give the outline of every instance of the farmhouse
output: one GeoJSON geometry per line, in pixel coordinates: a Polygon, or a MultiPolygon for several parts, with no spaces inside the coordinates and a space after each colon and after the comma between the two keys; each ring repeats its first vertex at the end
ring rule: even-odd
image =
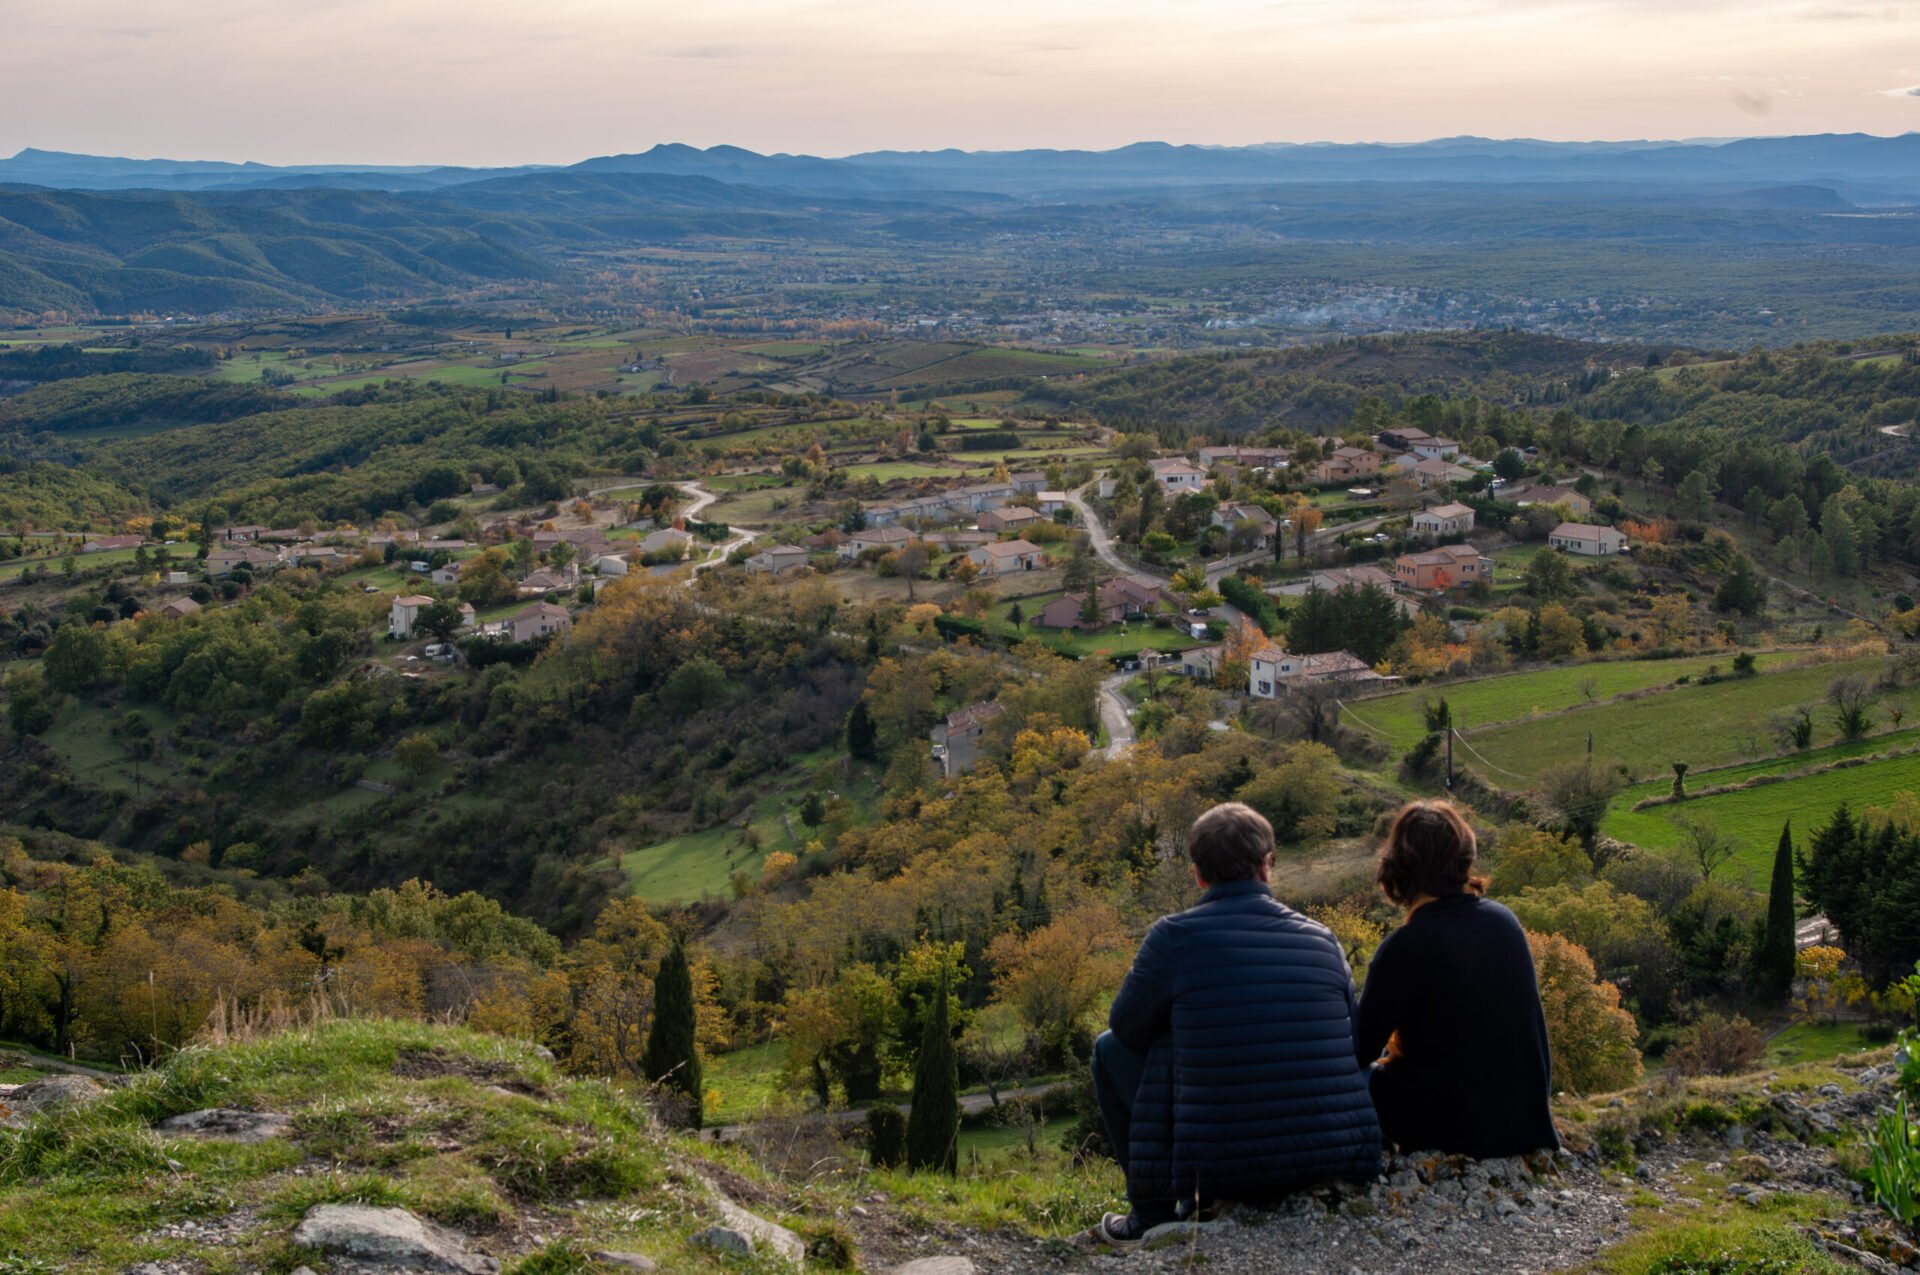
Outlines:
{"type": "Polygon", "coordinates": [[[80,553],[88,553],[133,549],[147,543],[142,535],[120,535],[118,536],[100,536],[89,539],[82,544],[80,553]]]}
{"type": "Polygon", "coordinates": [[[1441,459],[1422,459],[1409,467],[1404,467],[1420,488],[1427,489],[1437,485],[1463,482],[1474,477],[1474,471],[1441,459]]]}
{"type": "Polygon", "coordinates": [[[169,602],[159,609],[159,615],[163,618],[171,620],[177,620],[198,612],[201,608],[200,604],[189,598],[180,598],[169,602]]]}
{"type": "Polygon", "coordinates": [[[1002,706],[998,702],[986,701],[969,705],[948,715],[944,722],[935,725],[932,731],[932,751],[934,760],[947,778],[970,770],[979,760],[979,743],[986,727],[1003,713],[1002,706]]]}
{"type": "Polygon", "coordinates": [[[1474,509],[1460,503],[1447,503],[1415,513],[1411,520],[1412,530],[1417,534],[1436,537],[1465,533],[1473,529],[1475,521],[1474,509]]]}
{"type": "Polygon", "coordinates": [[[205,561],[206,574],[211,578],[217,578],[229,574],[235,567],[244,566],[255,572],[277,568],[282,562],[281,557],[274,552],[249,545],[244,545],[237,548],[218,550],[209,554],[205,561]]]}
{"type": "Polygon", "coordinates": [[[1229,464],[1241,467],[1283,468],[1289,463],[1292,453],[1285,447],[1208,446],[1197,449],[1196,458],[1200,467],[1208,469],[1220,464],[1229,464]]]}
{"type": "Polygon", "coordinates": [[[1151,461],[1150,466],[1154,477],[1162,489],[1170,493],[1200,489],[1207,482],[1208,476],[1205,471],[1180,458],[1164,458],[1151,461]]]}
{"type": "Polygon", "coordinates": [[[905,529],[894,525],[883,528],[874,528],[852,533],[837,548],[837,554],[842,560],[851,561],[870,550],[895,551],[902,548],[912,540],[912,534],[905,529]]]}
{"type": "Polygon", "coordinates": [[[389,635],[394,638],[404,640],[410,639],[420,611],[435,604],[435,599],[427,595],[405,595],[395,597],[390,605],[389,626],[389,635]]]}
{"type": "Polygon", "coordinates": [[[461,576],[461,570],[456,564],[448,563],[431,571],[429,577],[431,582],[437,586],[453,586],[459,583],[461,576]]]}
{"type": "Polygon", "coordinates": [[[779,575],[807,568],[809,555],[805,549],[790,545],[776,545],[745,560],[744,566],[751,572],[779,575]]]}
{"type": "Polygon", "coordinates": [[[1038,546],[1022,539],[980,545],[969,552],[968,556],[986,575],[997,575],[1038,569],[1047,565],[1044,553],[1038,546]]]}
{"type": "Polygon", "coordinates": [[[1391,428],[1380,431],[1376,438],[1380,445],[1395,451],[1403,452],[1412,451],[1417,443],[1431,439],[1431,435],[1419,427],[1405,426],[1391,428]]]}
{"type": "Polygon", "coordinates": [[[1571,554],[1593,557],[1611,556],[1622,552],[1627,543],[1627,536],[1611,527],[1565,522],[1556,527],[1549,535],[1547,544],[1571,554]]]}
{"type": "Polygon", "coordinates": [[[1493,561],[1471,545],[1441,546],[1425,552],[1400,556],[1395,563],[1395,579],[1401,587],[1419,591],[1442,592],[1480,582],[1491,582],[1494,570],[1493,561]]]}
{"type": "Polygon", "coordinates": [[[1388,680],[1376,673],[1361,659],[1345,651],[1299,655],[1288,653],[1273,645],[1254,652],[1249,669],[1248,693],[1259,698],[1274,699],[1281,693],[1303,685],[1328,682],[1376,682],[1388,680]]]}
{"type": "Polygon", "coordinates": [[[1210,521],[1213,525],[1231,528],[1242,523],[1252,524],[1257,534],[1257,547],[1265,548],[1278,529],[1279,523],[1272,514],[1259,505],[1237,502],[1223,502],[1212,511],[1210,521]]]}
{"type": "Polygon", "coordinates": [[[1323,482],[1348,481],[1375,475],[1380,471],[1380,458],[1376,453],[1359,448],[1346,446],[1337,449],[1313,468],[1312,475],[1314,480],[1323,482]]]}
{"type": "Polygon", "coordinates": [[[1037,522],[1045,521],[1044,517],[1035,510],[1019,506],[1008,506],[1000,509],[983,512],[978,517],[977,524],[981,531],[1017,531],[1037,522]]]}
{"type": "Polygon", "coordinates": [[[561,632],[570,627],[571,617],[566,608],[546,602],[535,603],[505,620],[505,628],[510,640],[516,643],[526,643],[549,634],[561,632]]]}

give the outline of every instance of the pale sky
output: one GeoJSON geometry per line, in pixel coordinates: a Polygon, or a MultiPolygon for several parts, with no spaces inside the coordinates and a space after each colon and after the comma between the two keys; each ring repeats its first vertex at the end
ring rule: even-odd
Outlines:
{"type": "Polygon", "coordinates": [[[9,0],[0,0],[0,156],[25,146],[133,156],[299,163],[562,163],[674,141],[833,155],[872,149],[1110,147],[1140,140],[1232,144],[1268,141],[1408,141],[1467,133],[1564,139],[1664,138],[1851,131],[1891,134],[1920,128],[1920,0],[897,0],[9,0]]]}

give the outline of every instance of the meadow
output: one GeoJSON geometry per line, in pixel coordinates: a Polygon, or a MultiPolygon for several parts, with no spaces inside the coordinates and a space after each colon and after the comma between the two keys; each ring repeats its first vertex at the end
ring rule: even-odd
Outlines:
{"type": "MultiPolygon", "coordinates": [[[[1897,792],[1920,792],[1920,751],[1907,751],[1886,758],[1725,793],[1699,796],[1634,812],[1633,804],[1668,791],[1667,783],[1637,784],[1616,798],[1602,826],[1607,835],[1653,850],[1679,850],[1684,841],[1680,820],[1703,820],[1732,839],[1738,848],[1734,864],[1749,871],[1755,888],[1763,884],[1783,825],[1792,824],[1796,844],[1803,844],[1843,802],[1857,812],[1867,806],[1887,806],[1897,792]]],[[[1765,775],[1788,774],[1847,758],[1912,748],[1920,742],[1920,730],[1910,729],[1842,746],[1780,757],[1687,777],[1694,791],[1765,775]]]]}
{"type": "MultiPolygon", "coordinates": [[[[1427,733],[1423,714],[1427,703],[1446,699],[1457,728],[1465,732],[1542,714],[1557,713],[1626,693],[1673,685],[1680,677],[1697,678],[1716,666],[1724,673],[1730,666],[1732,653],[1659,660],[1629,660],[1557,666],[1430,687],[1421,687],[1353,703],[1351,717],[1372,728],[1399,749],[1411,748],[1427,733]]],[[[1756,664],[1764,673],[1802,656],[1802,652],[1784,651],[1760,654],[1756,664]]]]}
{"type": "MultiPolygon", "coordinates": [[[[1591,757],[1625,766],[1630,777],[1643,780],[1666,773],[1674,761],[1702,768],[1771,752],[1770,718],[1803,705],[1814,713],[1817,741],[1832,742],[1835,732],[1823,701],[1832,680],[1853,673],[1877,679],[1883,662],[1876,658],[1770,669],[1752,677],[1671,686],[1645,697],[1596,703],[1589,707],[1477,729],[1464,727],[1469,764],[1486,765],[1501,784],[1531,783],[1553,767],[1591,757]]],[[[1920,704],[1920,691],[1907,687],[1888,696],[1911,711],[1920,704]]]]}

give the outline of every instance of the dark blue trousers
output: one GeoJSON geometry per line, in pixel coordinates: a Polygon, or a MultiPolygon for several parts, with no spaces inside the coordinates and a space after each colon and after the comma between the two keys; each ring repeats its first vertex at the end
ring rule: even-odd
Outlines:
{"type": "MultiPolygon", "coordinates": [[[[1132,1051],[1108,1030],[1097,1038],[1092,1048],[1091,1069],[1098,1103],[1115,1158],[1124,1172],[1130,1167],[1129,1147],[1132,1116],[1145,1068],[1146,1057],[1132,1051]]],[[[1143,1226],[1150,1227],[1176,1220],[1178,1202],[1129,1199],[1134,1215],[1143,1226]]]]}

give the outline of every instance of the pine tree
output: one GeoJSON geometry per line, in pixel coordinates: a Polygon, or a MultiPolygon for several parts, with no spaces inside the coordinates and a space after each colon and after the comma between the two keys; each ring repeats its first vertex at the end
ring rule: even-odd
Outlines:
{"type": "Polygon", "coordinates": [[[907,1127],[907,1167],[913,1171],[936,1170],[952,1175],[957,1172],[957,1139],[959,1120],[957,1060],[950,1029],[947,980],[943,976],[925,1026],[916,1064],[911,1106],[907,1127]]]}
{"type": "Polygon", "coordinates": [[[1773,998],[1784,999],[1790,991],[1794,972],[1797,946],[1792,838],[1789,822],[1783,826],[1774,861],[1763,942],[1758,957],[1760,991],[1773,998]]]}
{"type": "Polygon", "coordinates": [[[854,759],[871,761],[877,758],[877,728],[863,698],[856,702],[847,719],[846,730],[848,752],[854,759]]]}
{"type": "Polygon", "coordinates": [[[655,978],[653,1018],[642,1057],[642,1070],[647,1080],[682,1092],[688,1099],[687,1125],[698,1130],[703,1122],[702,1076],[695,1035],[695,1007],[690,968],[683,943],[677,939],[663,959],[655,978]]]}

